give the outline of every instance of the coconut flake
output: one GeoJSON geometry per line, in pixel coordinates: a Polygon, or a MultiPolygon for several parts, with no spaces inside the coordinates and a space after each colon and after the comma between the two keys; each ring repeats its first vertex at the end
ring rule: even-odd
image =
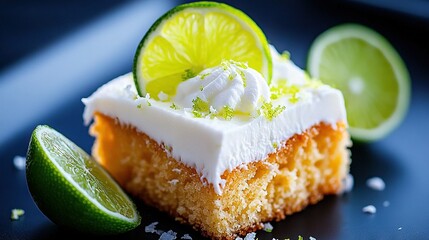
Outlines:
{"type": "Polygon", "coordinates": [[[176,239],[176,237],[177,233],[171,230],[168,231],[163,233],[162,233],[159,239],[160,240],[172,240],[176,239]]]}
{"type": "Polygon", "coordinates": [[[171,184],[173,185],[175,185],[180,181],[178,179],[173,179],[167,182],[171,184]]]}
{"type": "Polygon", "coordinates": [[[383,191],[385,188],[385,182],[379,177],[374,177],[367,179],[366,184],[369,188],[374,189],[372,190],[383,191]]]}
{"type": "Polygon", "coordinates": [[[364,213],[375,214],[376,212],[376,207],[373,205],[368,205],[364,207],[363,206],[362,210],[364,213]]]}
{"type": "Polygon", "coordinates": [[[189,234],[185,234],[180,238],[183,239],[188,240],[192,240],[192,238],[189,234]]]}
{"type": "Polygon", "coordinates": [[[264,228],[262,229],[266,232],[272,232],[273,228],[274,227],[270,224],[272,223],[264,223],[264,228]]]}
{"type": "Polygon", "coordinates": [[[245,236],[244,240],[255,240],[256,234],[257,233],[251,232],[253,233],[249,233],[245,236]]]}
{"type": "Polygon", "coordinates": [[[156,233],[156,226],[158,223],[159,222],[154,222],[149,225],[145,226],[145,232],[148,233],[156,233]]]}

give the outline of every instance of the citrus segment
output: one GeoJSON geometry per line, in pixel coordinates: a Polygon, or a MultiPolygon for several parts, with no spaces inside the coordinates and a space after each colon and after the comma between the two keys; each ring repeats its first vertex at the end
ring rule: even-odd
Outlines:
{"type": "Polygon", "coordinates": [[[140,224],[140,216],[133,202],[103,168],[84,151],[68,139],[53,129],[47,126],[39,126],[33,131],[28,150],[26,172],[28,188],[35,202],[41,211],[50,219],[59,225],[87,232],[98,234],[108,234],[125,232],[134,228],[140,224]]]}
{"type": "Polygon", "coordinates": [[[392,46],[382,35],[367,27],[356,24],[344,24],[329,29],[316,38],[311,47],[308,59],[308,71],[314,77],[341,90],[344,96],[347,111],[349,127],[352,138],[363,141],[372,141],[381,139],[398,126],[404,117],[409,105],[410,91],[409,74],[403,60],[392,46]]]}
{"type": "Polygon", "coordinates": [[[142,39],[137,49],[134,61],[133,73],[138,92],[143,97],[147,92],[155,99],[161,91],[171,96],[175,95],[176,88],[179,83],[196,75],[205,69],[219,65],[224,60],[232,60],[246,63],[251,67],[258,71],[269,81],[271,77],[272,65],[268,42],[259,27],[249,17],[239,10],[225,4],[213,2],[199,2],[180,5],[174,8],[157,20],[142,39]]]}

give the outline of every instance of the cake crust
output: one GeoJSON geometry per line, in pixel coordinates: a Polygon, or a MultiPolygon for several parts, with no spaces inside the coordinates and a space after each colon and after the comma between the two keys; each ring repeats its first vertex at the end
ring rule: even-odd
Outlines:
{"type": "Polygon", "coordinates": [[[326,195],[342,192],[342,181],[349,171],[350,159],[349,147],[351,143],[344,122],[338,122],[335,127],[321,122],[300,134],[296,134],[278,147],[277,151],[260,160],[236,168],[223,174],[222,179],[226,182],[221,196],[215,193],[213,186],[199,176],[195,169],[171,157],[170,149],[152,139],[132,126],[120,123],[118,119],[96,112],[89,132],[96,138],[92,151],[93,155],[129,193],[146,203],[168,213],[178,221],[189,225],[211,239],[232,239],[263,228],[263,222],[283,220],[286,216],[302,210],[307,206],[318,202],[326,195]]]}

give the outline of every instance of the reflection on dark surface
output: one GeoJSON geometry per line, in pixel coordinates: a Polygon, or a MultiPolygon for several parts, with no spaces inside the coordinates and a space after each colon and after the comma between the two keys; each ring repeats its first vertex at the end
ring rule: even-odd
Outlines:
{"type": "MultiPolygon", "coordinates": [[[[79,99],[87,96],[104,82],[131,70],[131,63],[135,48],[149,25],[165,11],[178,2],[156,1],[92,1],[90,5],[81,1],[70,3],[49,1],[45,3],[19,0],[0,3],[1,36],[0,79],[0,239],[79,239],[87,235],[63,230],[52,223],[37,209],[27,189],[24,171],[13,168],[12,160],[15,155],[25,156],[32,129],[39,124],[48,124],[67,136],[89,153],[93,142],[82,119],[83,105],[79,99]],[[9,221],[11,208],[21,208],[25,210],[25,216],[18,221],[9,221]],[[47,88],[46,81],[61,85],[60,90],[47,88]],[[53,98],[58,91],[68,94],[68,98],[53,98]]],[[[258,239],[286,238],[297,239],[298,234],[307,239],[311,236],[320,239],[429,239],[429,209],[426,202],[429,198],[428,149],[429,89],[427,61],[429,54],[429,22],[423,18],[400,14],[384,8],[373,8],[359,1],[250,1],[225,1],[243,10],[261,26],[270,42],[280,51],[287,50],[291,51],[291,59],[304,69],[308,49],[314,38],[327,28],[343,22],[357,22],[373,28],[385,36],[400,53],[409,69],[412,81],[412,97],[410,109],[403,123],[391,134],[381,141],[368,144],[355,143],[352,149],[351,172],[354,176],[355,186],[352,192],[341,196],[329,196],[319,203],[276,223],[272,233],[257,232],[258,239]],[[365,184],[366,178],[380,176],[386,183],[386,189],[380,192],[368,188],[365,184]],[[361,208],[372,203],[377,209],[377,213],[373,215],[364,214],[361,208]],[[383,207],[384,201],[390,201],[390,207],[383,207]]],[[[144,227],[155,221],[159,222],[158,229],[178,231],[178,236],[188,233],[195,239],[203,239],[188,226],[180,225],[167,215],[136,201],[143,217],[141,226],[135,230],[119,236],[91,237],[97,239],[158,239],[158,235],[145,233],[144,227]]],[[[418,0],[414,0],[403,4],[415,4],[418,0]]]]}

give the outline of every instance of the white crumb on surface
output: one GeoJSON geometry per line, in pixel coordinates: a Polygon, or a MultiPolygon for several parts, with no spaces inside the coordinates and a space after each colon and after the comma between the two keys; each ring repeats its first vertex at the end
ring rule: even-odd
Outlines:
{"type": "Polygon", "coordinates": [[[19,170],[24,170],[26,165],[26,158],[22,156],[15,156],[13,159],[13,163],[16,169],[19,170]]]}
{"type": "Polygon", "coordinates": [[[385,182],[379,177],[374,177],[367,179],[366,184],[369,188],[374,189],[372,190],[383,191],[385,188],[385,182]]]}
{"type": "Polygon", "coordinates": [[[402,227],[400,227],[399,226],[398,231],[401,231],[402,229],[402,227]]]}
{"type": "Polygon", "coordinates": [[[180,181],[178,179],[174,179],[167,182],[171,183],[169,184],[175,185],[180,181]]]}
{"type": "Polygon", "coordinates": [[[160,240],[172,240],[176,239],[177,233],[171,230],[168,231],[163,233],[162,233],[159,239],[160,240]]]}
{"type": "Polygon", "coordinates": [[[154,222],[149,225],[145,226],[145,232],[148,233],[155,233],[156,231],[156,226],[158,223],[159,222],[154,222]]]}
{"type": "Polygon", "coordinates": [[[172,170],[172,171],[177,173],[181,173],[181,169],[175,168],[173,169],[172,170]]]}
{"type": "Polygon", "coordinates": [[[192,238],[189,234],[185,234],[180,238],[183,239],[188,240],[192,240],[192,238]]]}
{"type": "Polygon", "coordinates": [[[10,215],[11,220],[17,220],[26,213],[25,212],[23,209],[19,209],[15,208],[11,210],[11,217],[10,215]]]}
{"type": "Polygon", "coordinates": [[[316,240],[316,238],[311,236],[310,235],[309,240],[316,240]]]}
{"type": "Polygon", "coordinates": [[[234,239],[236,240],[255,240],[256,234],[257,233],[251,232],[253,233],[248,233],[244,238],[238,237],[234,239]]]}
{"type": "Polygon", "coordinates": [[[384,201],[383,204],[384,207],[389,207],[390,206],[390,202],[388,201],[384,201]]]}
{"type": "Polygon", "coordinates": [[[354,186],[354,179],[352,175],[351,174],[347,174],[347,175],[343,180],[343,191],[341,192],[346,193],[351,192],[354,186]]]}
{"type": "Polygon", "coordinates": [[[364,207],[363,206],[362,210],[364,213],[375,214],[376,212],[376,207],[373,205],[368,205],[364,207]]]}
{"type": "Polygon", "coordinates": [[[272,232],[273,228],[272,224],[268,222],[269,223],[264,223],[264,227],[263,230],[267,232],[272,232]]]}
{"type": "Polygon", "coordinates": [[[244,240],[254,240],[256,236],[256,233],[252,232],[253,233],[249,233],[245,236],[244,240]]]}

